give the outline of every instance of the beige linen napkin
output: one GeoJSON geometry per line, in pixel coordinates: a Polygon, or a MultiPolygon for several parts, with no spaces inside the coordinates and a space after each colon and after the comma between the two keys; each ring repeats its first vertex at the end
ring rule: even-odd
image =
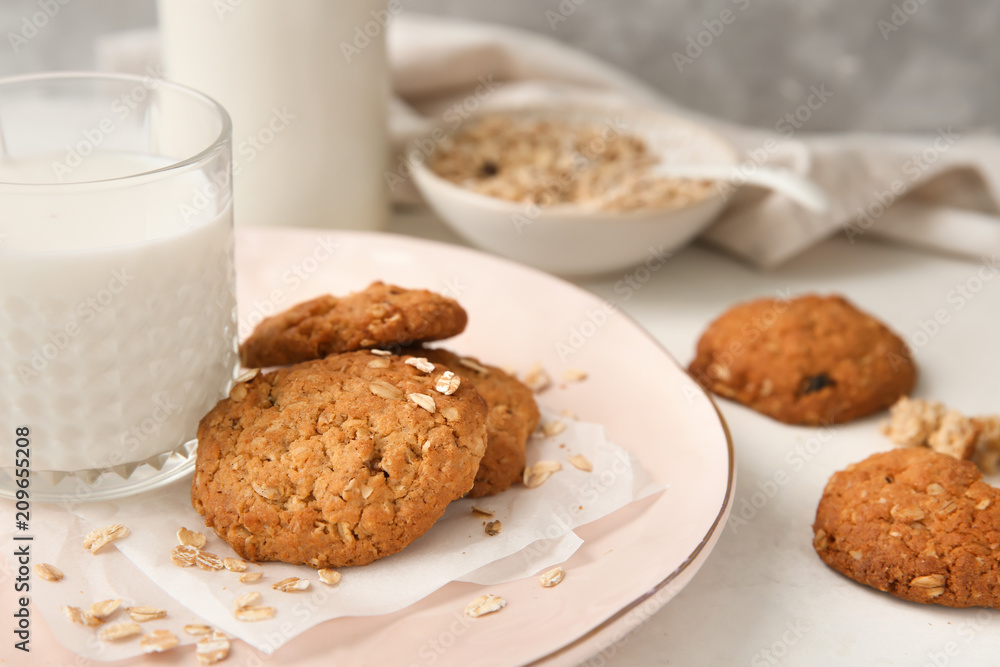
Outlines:
{"type": "MultiPolygon", "coordinates": [[[[764,165],[788,168],[813,180],[827,193],[831,206],[823,213],[812,213],[782,196],[750,186],[737,191],[716,223],[702,235],[705,240],[765,269],[782,263],[828,237],[842,235],[852,242],[877,239],[980,259],[1000,252],[1000,137],[942,127],[923,136],[856,134],[808,134],[808,119],[834,92],[817,85],[770,130],[735,125],[686,110],[624,72],[550,38],[500,26],[412,14],[403,10],[389,15],[387,37],[395,96],[389,118],[395,154],[385,174],[397,203],[419,203],[419,197],[408,177],[406,145],[437,125],[456,126],[473,113],[492,107],[597,100],[605,104],[642,104],[709,125],[729,139],[744,156],[739,167],[748,172],[764,165]]],[[[156,60],[155,33],[149,32],[144,40],[129,34],[106,37],[98,46],[99,64],[110,70],[141,71],[156,60]]]]}

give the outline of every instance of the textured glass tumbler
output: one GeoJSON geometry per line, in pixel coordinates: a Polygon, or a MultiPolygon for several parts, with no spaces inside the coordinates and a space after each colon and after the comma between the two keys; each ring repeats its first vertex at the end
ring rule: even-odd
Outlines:
{"type": "Polygon", "coordinates": [[[230,118],[222,107],[199,92],[151,77],[62,73],[0,79],[0,496],[71,502],[123,497],[159,486],[186,474],[193,465],[197,422],[227,392],[236,366],[230,118]]]}

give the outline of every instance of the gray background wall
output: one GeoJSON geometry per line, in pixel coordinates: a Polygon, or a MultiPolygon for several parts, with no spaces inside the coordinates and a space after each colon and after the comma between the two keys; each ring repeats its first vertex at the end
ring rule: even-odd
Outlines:
{"type": "MultiPolygon", "coordinates": [[[[810,86],[823,84],[835,95],[810,122],[811,130],[929,130],[945,125],[966,128],[1000,128],[1000,2],[973,0],[947,3],[942,0],[525,0],[402,0],[406,10],[474,18],[521,27],[572,44],[633,72],[684,105],[736,121],[768,127],[804,101],[810,86]],[[678,69],[673,53],[684,53],[690,39],[710,44],[690,63],[678,69]],[[547,11],[566,19],[557,23],[547,11]],[[720,34],[712,36],[705,21],[720,34]]],[[[93,66],[92,40],[104,32],[155,25],[155,0],[69,0],[39,33],[13,51],[8,33],[21,33],[24,18],[41,11],[40,4],[56,5],[60,0],[0,0],[0,75],[48,69],[85,69],[93,66]]],[[[293,7],[296,0],[281,0],[293,7]]]]}

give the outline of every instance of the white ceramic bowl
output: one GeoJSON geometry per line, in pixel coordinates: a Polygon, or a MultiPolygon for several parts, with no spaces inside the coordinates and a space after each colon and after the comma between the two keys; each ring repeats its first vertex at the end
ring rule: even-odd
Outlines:
{"type": "MultiPolygon", "coordinates": [[[[563,205],[544,208],[482,195],[442,179],[423,163],[413,167],[414,182],[432,209],[459,234],[478,247],[557,274],[566,275],[592,275],[636,267],[650,256],[671,252],[687,243],[714,220],[725,204],[722,192],[713,188],[706,197],[680,207],[618,213],[575,205],[563,205]]],[[[661,162],[722,164],[736,164],[739,154],[726,140],[703,126],[654,110],[639,108],[585,106],[550,106],[488,111],[523,118],[548,118],[602,125],[610,121],[624,128],[623,132],[641,137],[661,162]]]]}

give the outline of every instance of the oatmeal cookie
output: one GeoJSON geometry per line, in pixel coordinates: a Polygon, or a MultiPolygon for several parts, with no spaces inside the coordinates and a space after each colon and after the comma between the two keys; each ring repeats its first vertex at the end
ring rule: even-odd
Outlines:
{"type": "Polygon", "coordinates": [[[303,363],[240,383],[200,422],[192,502],[207,524],[242,557],[254,561],[274,560],[322,568],[365,564],[399,551],[426,532],[444,512],[448,503],[466,494],[472,487],[485,446],[487,407],[470,382],[449,395],[435,391],[435,381],[443,367],[427,372],[406,363],[401,357],[379,357],[364,350],[303,363]]]}
{"type": "Polygon", "coordinates": [[[688,370],[703,387],[785,423],[814,425],[846,422],[885,409],[914,387],[917,369],[905,343],[887,327],[840,296],[807,295],[789,300],[767,298],[736,305],[710,324],[698,343],[696,356],[688,370]]]}
{"type": "Polygon", "coordinates": [[[814,527],[814,546],[822,561],[851,579],[907,600],[956,607],[991,607],[1000,610],[1000,490],[983,482],[975,465],[925,448],[902,448],[880,453],[831,476],[818,506],[814,527]]]}
{"type": "Polygon", "coordinates": [[[406,354],[426,357],[429,361],[443,365],[477,390],[485,400],[489,410],[487,420],[487,446],[469,496],[475,498],[499,493],[521,479],[525,463],[525,447],[527,441],[539,422],[540,414],[531,390],[517,379],[499,368],[481,363],[476,358],[462,357],[444,349],[417,348],[406,350],[406,354]]]}
{"type": "Polygon", "coordinates": [[[381,346],[404,345],[416,342],[444,339],[462,333],[467,323],[467,314],[456,301],[426,290],[411,290],[375,281],[364,290],[342,297],[327,295],[302,303],[262,321],[239,349],[242,365],[252,368],[283,365],[322,358],[330,354],[381,346]]]}

